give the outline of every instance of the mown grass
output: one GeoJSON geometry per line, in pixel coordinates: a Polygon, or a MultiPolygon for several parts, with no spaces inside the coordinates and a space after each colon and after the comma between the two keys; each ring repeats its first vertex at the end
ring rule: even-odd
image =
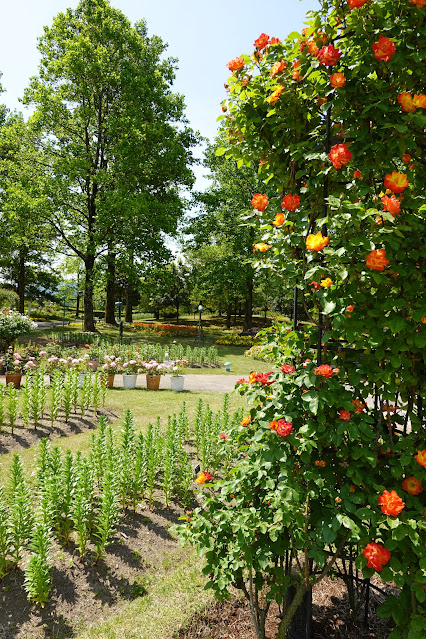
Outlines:
{"type": "Polygon", "coordinates": [[[211,592],[204,590],[205,578],[201,571],[203,563],[193,549],[188,549],[184,560],[180,562],[178,566],[156,581],[154,577],[146,595],[126,605],[120,613],[75,635],[75,639],[170,639],[178,628],[186,625],[194,614],[200,611],[214,599],[211,592]]]}

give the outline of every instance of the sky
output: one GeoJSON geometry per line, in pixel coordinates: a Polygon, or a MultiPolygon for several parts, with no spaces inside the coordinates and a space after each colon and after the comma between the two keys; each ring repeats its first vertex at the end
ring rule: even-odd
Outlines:
{"type": "MultiPolygon", "coordinates": [[[[318,0],[214,0],[210,2],[203,0],[110,0],[112,5],[121,10],[133,23],[143,18],[147,20],[148,34],[160,36],[168,45],[167,55],[178,58],[178,68],[174,85],[174,91],[184,94],[187,107],[186,114],[193,129],[212,140],[217,130],[217,117],[221,114],[220,103],[225,98],[224,84],[230,74],[226,66],[228,61],[243,53],[250,54],[253,49],[253,42],[262,32],[283,39],[291,32],[302,30],[306,12],[319,7],[318,0]]],[[[3,3],[0,31],[0,62],[1,82],[5,91],[0,99],[8,108],[20,110],[26,113],[26,108],[19,103],[30,77],[37,74],[39,55],[37,48],[37,38],[43,34],[43,27],[51,25],[55,15],[69,7],[76,8],[78,0],[9,0],[3,3]]],[[[205,170],[200,167],[197,171],[197,188],[202,187],[205,170]]]]}

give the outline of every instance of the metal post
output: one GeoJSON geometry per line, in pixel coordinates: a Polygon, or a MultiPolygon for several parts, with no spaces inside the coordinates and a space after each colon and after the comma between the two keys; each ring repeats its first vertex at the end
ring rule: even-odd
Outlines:
{"type": "Polygon", "coordinates": [[[119,301],[114,304],[118,307],[119,317],[119,339],[121,346],[123,342],[123,323],[121,319],[121,311],[123,303],[124,302],[119,301]]]}
{"type": "Polygon", "coordinates": [[[78,319],[79,317],[79,308],[80,298],[83,294],[83,291],[79,291],[77,292],[76,303],[76,309],[75,318],[78,319]]]}
{"type": "Polygon", "coordinates": [[[63,304],[63,311],[62,330],[62,338],[61,343],[62,341],[62,348],[64,345],[64,337],[65,319],[65,311],[66,307],[65,304],[66,300],[65,296],[62,296],[63,304]]]}

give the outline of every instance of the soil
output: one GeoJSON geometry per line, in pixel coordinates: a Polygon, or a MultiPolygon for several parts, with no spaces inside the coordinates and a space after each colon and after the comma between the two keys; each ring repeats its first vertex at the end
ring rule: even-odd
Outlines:
{"type": "MultiPolygon", "coordinates": [[[[362,605],[357,623],[353,622],[349,614],[347,591],[344,583],[340,578],[332,579],[326,578],[313,589],[312,614],[313,619],[312,632],[313,639],[385,639],[390,631],[388,621],[377,617],[375,611],[384,600],[384,596],[371,590],[370,597],[368,626],[364,625],[362,605]]],[[[213,604],[206,610],[194,616],[189,625],[176,633],[172,639],[257,639],[253,624],[248,601],[234,593],[229,601],[213,604]]],[[[278,607],[275,603],[271,605],[266,624],[266,636],[270,639],[275,639],[280,620],[278,607]]],[[[305,636],[304,630],[298,634],[293,630],[289,635],[289,639],[297,639],[305,636]]]]}
{"type": "Polygon", "coordinates": [[[9,425],[2,431],[0,431],[0,455],[5,453],[18,452],[23,449],[27,449],[40,443],[41,439],[46,438],[53,440],[77,434],[97,428],[99,416],[103,415],[110,421],[117,419],[118,415],[112,411],[102,408],[97,411],[96,417],[92,410],[87,410],[83,418],[79,412],[75,414],[71,413],[69,421],[65,422],[62,413],[59,413],[58,418],[52,425],[50,419],[47,418],[41,419],[36,429],[32,424],[28,427],[23,427],[22,420],[18,420],[12,435],[9,425]]]}

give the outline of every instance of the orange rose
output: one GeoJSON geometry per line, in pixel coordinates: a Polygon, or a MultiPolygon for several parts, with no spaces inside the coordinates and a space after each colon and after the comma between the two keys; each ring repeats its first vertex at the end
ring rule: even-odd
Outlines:
{"type": "Polygon", "coordinates": [[[264,33],[262,33],[255,41],[253,46],[257,49],[260,50],[264,49],[268,44],[269,42],[269,36],[264,33]]]}
{"type": "Polygon", "coordinates": [[[307,44],[308,48],[308,51],[310,55],[314,56],[318,53],[318,49],[319,50],[315,40],[309,40],[307,44]]]}
{"type": "Polygon", "coordinates": [[[259,211],[264,211],[269,202],[267,195],[263,194],[255,193],[251,201],[252,206],[259,211]]]}
{"type": "Polygon", "coordinates": [[[409,154],[404,154],[401,159],[404,164],[409,164],[411,160],[411,155],[409,154]]]}
{"type": "Polygon", "coordinates": [[[389,260],[386,259],[386,251],[383,249],[379,249],[377,250],[373,250],[367,255],[366,260],[366,264],[369,269],[374,270],[383,271],[385,267],[389,266],[389,260]]]}
{"type": "Polygon", "coordinates": [[[323,280],[322,279],[320,283],[321,287],[330,287],[333,283],[331,279],[329,278],[327,278],[323,280]]]}
{"type": "Polygon", "coordinates": [[[267,251],[271,246],[263,242],[259,242],[261,243],[256,243],[253,248],[253,252],[260,252],[262,253],[267,251]]]}
{"type": "Polygon", "coordinates": [[[277,227],[281,227],[285,221],[285,215],[282,213],[277,213],[275,219],[272,223],[273,225],[277,227]]]}
{"type": "Polygon", "coordinates": [[[393,195],[390,197],[386,195],[385,196],[381,198],[382,202],[384,206],[384,210],[390,212],[393,216],[394,217],[396,213],[400,213],[401,204],[399,200],[393,195]]]}
{"type": "Polygon", "coordinates": [[[244,427],[248,426],[251,422],[251,418],[247,416],[243,418],[240,423],[241,426],[244,427]]]}
{"type": "Polygon", "coordinates": [[[380,506],[383,513],[390,516],[397,516],[402,511],[406,504],[403,501],[393,489],[390,493],[386,489],[378,499],[378,503],[380,506]]]}
{"type": "Polygon", "coordinates": [[[275,104],[280,96],[284,89],[284,85],[278,85],[276,89],[273,92],[266,100],[268,102],[273,105],[275,104]]]}
{"type": "Polygon", "coordinates": [[[426,0],[410,0],[410,4],[414,5],[414,4],[419,8],[424,8],[422,7],[426,6],[426,0]]]}
{"type": "Polygon", "coordinates": [[[397,96],[397,99],[400,104],[403,111],[406,112],[411,112],[415,111],[416,107],[415,103],[414,105],[412,94],[408,92],[403,92],[397,96]]]}
{"type": "Polygon", "coordinates": [[[353,176],[356,179],[361,179],[362,177],[362,175],[360,171],[359,170],[355,170],[357,171],[354,171],[353,176]]]}
{"type": "Polygon", "coordinates": [[[426,95],[424,94],[415,94],[413,98],[413,102],[416,108],[426,108],[426,95]]]}
{"type": "Polygon", "coordinates": [[[398,171],[394,171],[390,174],[386,174],[384,181],[384,186],[390,190],[395,193],[399,193],[403,191],[409,184],[409,183],[405,174],[397,172],[398,171]]]}
{"type": "Polygon", "coordinates": [[[343,73],[339,72],[335,73],[330,76],[330,82],[333,88],[340,88],[346,85],[346,79],[343,73]]]}
{"type": "Polygon", "coordinates": [[[282,198],[281,207],[286,209],[290,211],[293,211],[300,207],[300,196],[296,194],[294,195],[288,194],[282,198]]]}
{"type": "Polygon", "coordinates": [[[232,71],[232,72],[243,68],[245,64],[244,61],[243,56],[242,58],[241,56],[234,59],[227,63],[227,65],[228,69],[232,71]]]}
{"type": "Polygon", "coordinates": [[[362,412],[365,408],[365,404],[359,399],[352,400],[352,402],[355,409],[355,413],[358,414],[362,412]]]}
{"type": "Polygon", "coordinates": [[[321,232],[319,232],[315,235],[311,234],[306,238],[306,246],[307,250],[315,251],[319,251],[329,244],[329,238],[322,236],[321,232]]]}
{"type": "Polygon", "coordinates": [[[301,64],[300,60],[295,60],[293,64],[293,66],[292,79],[297,81],[300,82],[303,78],[303,77],[300,72],[300,68],[301,64]]]}
{"type": "Polygon", "coordinates": [[[278,421],[276,420],[274,420],[269,423],[270,429],[271,431],[275,431],[276,430],[278,426],[278,421]]]}
{"type": "Polygon", "coordinates": [[[338,169],[342,168],[342,166],[347,164],[352,158],[352,153],[348,149],[348,144],[337,144],[332,147],[328,156],[334,167],[334,168],[338,169]]]}
{"type": "Polygon", "coordinates": [[[319,375],[327,378],[331,378],[333,374],[333,370],[328,364],[324,364],[319,366],[314,369],[314,373],[315,375],[319,375]]]}
{"type": "Polygon", "coordinates": [[[370,542],[363,551],[363,556],[368,560],[366,565],[370,568],[374,568],[375,570],[380,572],[385,564],[389,561],[391,557],[391,553],[387,549],[381,545],[374,542],[370,542]]]}
{"type": "Polygon", "coordinates": [[[328,45],[323,47],[317,54],[317,57],[322,65],[328,66],[332,66],[336,64],[340,58],[342,54],[339,49],[336,48],[332,45],[328,45]]]}
{"type": "Polygon", "coordinates": [[[212,479],[212,475],[210,473],[206,472],[201,472],[198,476],[195,481],[200,485],[204,484],[205,482],[210,480],[212,479]]]}
{"type": "Polygon", "coordinates": [[[395,53],[396,49],[394,42],[390,38],[386,37],[380,36],[378,42],[375,42],[372,46],[375,58],[381,61],[388,62],[395,53]]]}
{"type": "Polygon", "coordinates": [[[417,480],[412,476],[408,478],[407,478],[403,481],[401,485],[404,490],[410,494],[414,496],[423,492],[422,484],[421,480],[417,480]]]}
{"type": "Polygon", "coordinates": [[[285,69],[287,65],[285,61],[277,61],[272,67],[270,73],[271,77],[275,77],[277,74],[282,73],[285,69]]]}
{"type": "Polygon", "coordinates": [[[281,44],[281,40],[279,38],[273,37],[269,40],[269,44],[271,45],[276,44],[281,44]]]}
{"type": "Polygon", "coordinates": [[[349,305],[346,307],[346,311],[350,313],[352,313],[355,307],[353,306],[355,305],[349,305]]]}
{"type": "Polygon", "coordinates": [[[339,413],[339,419],[340,419],[347,422],[348,421],[350,420],[351,416],[350,412],[344,409],[341,409],[339,413]]]}
{"type": "Polygon", "coordinates": [[[426,450],[418,450],[416,456],[415,454],[415,458],[418,464],[426,468],[426,450]]]}

